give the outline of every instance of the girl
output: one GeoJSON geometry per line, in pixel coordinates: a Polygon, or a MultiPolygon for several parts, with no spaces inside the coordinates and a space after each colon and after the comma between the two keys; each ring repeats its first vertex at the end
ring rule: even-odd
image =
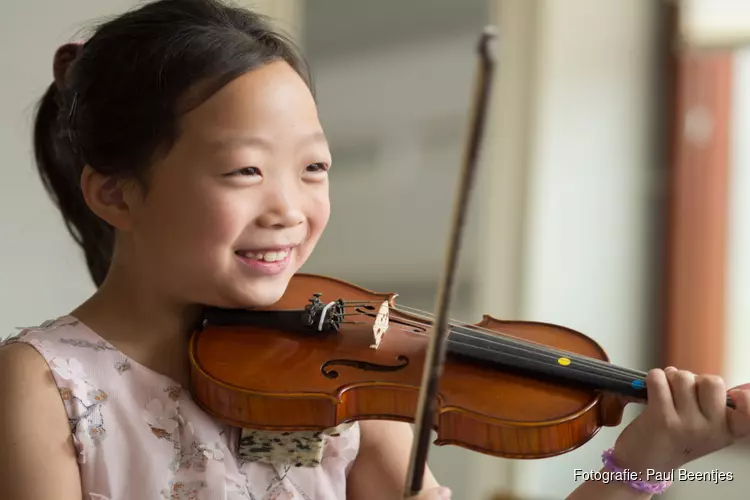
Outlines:
{"type": "MultiPolygon", "coordinates": [[[[82,246],[97,292],[68,315],[25,330],[0,349],[0,450],[0,494],[5,500],[298,499],[400,499],[412,437],[408,424],[369,420],[325,434],[307,452],[276,458],[273,438],[262,455],[240,445],[238,431],[218,423],[197,407],[188,394],[187,334],[204,305],[236,308],[269,305],[280,299],[290,279],[310,255],[329,219],[328,176],[331,160],[304,64],[291,45],[255,14],[210,0],[159,0],[103,24],[86,44],[61,47],[54,60],[54,82],[41,100],[34,131],[35,154],[40,173],[74,239],[82,246]]],[[[619,437],[608,470],[616,466],[665,471],[722,448],[750,432],[750,399],[746,391],[733,392],[739,410],[725,409],[726,390],[721,380],[669,369],[649,373],[650,400],[646,409],[619,437]]],[[[650,499],[638,483],[591,481],[581,485],[569,499],[650,499]]],[[[450,498],[427,470],[423,499],[450,498]]],[[[249,434],[244,440],[264,439],[262,434],[249,434]]]]}

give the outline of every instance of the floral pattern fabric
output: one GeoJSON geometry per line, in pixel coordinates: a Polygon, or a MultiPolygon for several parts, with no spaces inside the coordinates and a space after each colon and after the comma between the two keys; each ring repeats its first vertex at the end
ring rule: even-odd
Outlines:
{"type": "Polygon", "coordinates": [[[313,467],[281,462],[271,463],[250,459],[240,453],[241,430],[220,423],[201,410],[179,384],[129,359],[75,318],[66,316],[35,327],[23,329],[15,336],[1,343],[22,342],[33,346],[46,360],[57,384],[66,409],[78,457],[85,500],[333,500],[346,498],[346,477],[357,455],[359,446],[359,426],[355,424],[341,429],[332,435],[323,433],[321,457],[313,467]]]}

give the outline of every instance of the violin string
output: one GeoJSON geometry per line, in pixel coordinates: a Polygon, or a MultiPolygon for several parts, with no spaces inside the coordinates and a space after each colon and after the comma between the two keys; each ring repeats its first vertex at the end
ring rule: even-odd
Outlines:
{"type": "MultiPolygon", "coordinates": [[[[504,332],[476,326],[454,320],[449,320],[448,325],[452,328],[463,328],[472,333],[466,333],[459,330],[452,330],[448,339],[448,344],[459,345],[472,349],[492,352],[494,354],[522,361],[521,365],[535,362],[548,368],[551,366],[547,362],[553,359],[556,363],[560,358],[551,358],[550,354],[557,354],[577,362],[566,367],[564,372],[557,373],[576,373],[588,377],[597,377],[607,382],[621,383],[635,389],[645,388],[646,372],[631,369],[615,365],[605,361],[546,346],[533,341],[526,340],[504,332]],[[450,339],[450,336],[457,337],[466,337],[476,340],[480,340],[494,347],[472,344],[463,344],[459,341],[450,339]],[[536,359],[518,355],[507,351],[506,346],[527,354],[534,354],[541,357],[536,359]],[[578,369],[582,368],[591,367],[594,372],[578,369]],[[642,381],[643,385],[637,386],[633,383],[642,381]]],[[[409,313],[421,319],[432,320],[432,313],[408,306],[390,307],[392,311],[409,313]]],[[[397,328],[418,335],[427,335],[424,333],[414,331],[413,327],[398,324],[397,328]]],[[[727,403],[729,407],[735,407],[732,401],[728,396],[727,403]]],[[[370,324],[367,322],[344,322],[355,324],[370,324]]],[[[381,302],[383,301],[363,301],[364,303],[381,302]]],[[[595,382],[589,378],[589,382],[595,382]]],[[[556,367],[555,363],[551,365],[556,367]]]]}
{"type": "Polygon", "coordinates": [[[362,305],[377,304],[381,304],[384,302],[388,302],[384,299],[382,300],[371,300],[349,301],[342,301],[343,304],[350,306],[362,305]]]}
{"type": "MultiPolygon", "coordinates": [[[[561,356],[576,362],[572,364],[589,367],[598,372],[606,372],[613,375],[626,377],[629,382],[638,379],[645,379],[646,373],[624,368],[599,360],[556,349],[552,349],[537,343],[509,335],[505,333],[452,321],[450,326],[464,328],[472,332],[483,333],[487,335],[477,336],[457,330],[451,331],[452,335],[480,340],[499,346],[519,349],[533,355],[542,356],[549,361],[557,362],[561,356]]],[[[409,312],[405,309],[414,310],[411,313],[424,319],[431,319],[429,314],[414,308],[400,306],[396,311],[409,312]]]]}
{"type": "MultiPolygon", "coordinates": [[[[493,352],[503,354],[502,348],[509,348],[523,352],[529,356],[540,358],[551,364],[557,364],[560,357],[564,357],[573,362],[573,367],[568,366],[568,370],[579,371],[578,368],[588,368],[593,372],[609,377],[613,380],[631,383],[636,380],[645,381],[646,373],[617,366],[600,360],[553,348],[513,336],[506,333],[471,325],[453,320],[449,320],[449,327],[466,329],[469,333],[454,329],[451,333],[454,337],[463,337],[485,342],[500,349],[493,349],[493,352]]],[[[401,306],[390,309],[412,314],[422,319],[433,320],[433,315],[429,312],[408,306],[401,306]]],[[[380,303],[384,301],[342,301],[347,309],[365,304],[380,303]]],[[[343,316],[357,315],[362,313],[344,313],[343,316]]]]}
{"type": "MultiPolygon", "coordinates": [[[[479,337],[459,331],[452,331],[451,334],[455,336],[461,336],[486,341],[492,343],[505,345],[508,342],[514,342],[509,338],[506,342],[502,337],[498,339],[498,334],[508,336],[500,332],[496,332],[492,330],[487,330],[487,333],[496,334],[489,337],[479,337]]],[[[399,306],[399,308],[392,308],[392,310],[404,312],[415,315],[421,319],[429,320],[433,319],[431,314],[421,310],[407,306],[399,306]]],[[[449,326],[456,327],[464,327],[464,325],[454,320],[450,320],[449,326]]],[[[363,313],[346,313],[342,316],[359,315],[363,313]]],[[[559,351],[569,357],[573,356],[573,353],[559,351]]],[[[530,345],[528,347],[533,350],[528,352],[534,353],[535,345],[530,345]]],[[[419,332],[411,332],[422,335],[426,335],[426,334],[419,332]]],[[[399,328],[405,330],[409,330],[409,328],[399,328]]],[[[536,345],[541,346],[541,344],[537,344],[536,345]]]]}
{"type": "MultiPolygon", "coordinates": [[[[494,339],[506,339],[510,342],[520,343],[531,348],[537,348],[539,351],[552,353],[564,356],[572,360],[576,360],[583,363],[591,363],[604,368],[616,368],[618,372],[625,372],[634,375],[646,377],[647,373],[641,371],[618,366],[605,361],[552,347],[546,346],[533,341],[517,337],[511,334],[504,332],[500,332],[484,327],[479,327],[466,323],[453,320],[451,326],[454,326],[477,332],[489,334],[494,339]]],[[[419,316],[423,319],[431,319],[431,313],[407,306],[400,306],[393,310],[410,313],[419,316]]]]}
{"type": "MultiPolygon", "coordinates": [[[[513,353],[506,350],[498,350],[472,344],[468,344],[470,348],[475,349],[492,352],[494,354],[499,354],[504,357],[523,361],[522,366],[529,368],[529,364],[540,364],[544,367],[551,366],[544,360],[531,358],[513,353]]],[[[608,382],[622,383],[625,386],[632,387],[632,378],[626,378],[613,377],[604,373],[593,373],[590,371],[579,369],[580,365],[571,365],[565,368],[565,373],[575,373],[580,374],[591,381],[591,376],[598,377],[608,382]]],[[[449,344],[458,342],[449,340],[449,344]]]]}
{"type": "MultiPolygon", "coordinates": [[[[549,359],[556,362],[561,356],[582,365],[588,366],[593,369],[606,371],[610,373],[626,376],[631,381],[635,379],[646,379],[647,373],[640,371],[622,367],[597,359],[546,346],[502,332],[454,321],[451,326],[462,328],[474,332],[487,334],[480,337],[461,332],[460,330],[452,331],[451,334],[486,341],[497,345],[525,348],[529,353],[543,355],[550,355],[549,359]]],[[[397,310],[402,309],[404,313],[408,309],[414,310],[410,314],[421,315],[423,319],[431,319],[429,314],[414,308],[400,306],[397,310]]]]}
{"type": "MultiPolygon", "coordinates": [[[[497,343],[489,343],[494,347],[488,347],[487,345],[465,344],[450,337],[448,340],[449,345],[467,346],[471,349],[489,352],[507,359],[513,359],[523,361],[520,365],[528,368],[534,364],[540,364],[544,367],[556,366],[556,363],[550,364],[547,359],[530,357],[525,355],[519,355],[516,351],[520,350],[522,354],[527,354],[528,350],[512,345],[511,350],[496,348],[497,343]]],[[[565,372],[570,374],[574,373],[579,374],[590,380],[591,376],[598,377],[608,382],[620,383],[627,386],[632,387],[633,377],[623,377],[613,376],[609,373],[587,371],[582,364],[572,364],[565,368],[565,372]]],[[[411,331],[411,329],[405,325],[396,324],[395,327],[400,330],[407,331],[411,331]]],[[[416,332],[411,332],[421,335],[425,335],[424,333],[416,332]]],[[[615,371],[613,375],[621,375],[615,371]]],[[[392,324],[389,328],[394,328],[392,324]]]]}

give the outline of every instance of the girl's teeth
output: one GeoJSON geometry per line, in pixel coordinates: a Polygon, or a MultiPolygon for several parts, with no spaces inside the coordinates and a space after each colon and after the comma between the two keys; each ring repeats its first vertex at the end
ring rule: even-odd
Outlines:
{"type": "Polygon", "coordinates": [[[247,258],[257,260],[262,260],[266,262],[274,262],[284,260],[287,256],[290,250],[282,250],[284,251],[275,252],[257,253],[247,252],[243,255],[247,258]]]}
{"type": "Polygon", "coordinates": [[[282,260],[279,257],[280,253],[276,252],[269,252],[264,255],[263,256],[263,260],[267,262],[273,262],[278,260],[282,260]]]}

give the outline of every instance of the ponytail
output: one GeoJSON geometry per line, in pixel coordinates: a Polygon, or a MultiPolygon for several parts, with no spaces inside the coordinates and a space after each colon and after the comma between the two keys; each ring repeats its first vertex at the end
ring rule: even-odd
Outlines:
{"type": "Polygon", "coordinates": [[[108,271],[114,246],[114,232],[112,227],[93,213],[85,202],[80,185],[84,162],[72,143],[64,111],[63,94],[58,89],[58,83],[51,83],[38,105],[33,135],[34,150],[37,167],[45,188],[55,204],[59,209],[68,230],[76,242],[82,247],[90,274],[97,288],[103,283],[108,271]]]}

